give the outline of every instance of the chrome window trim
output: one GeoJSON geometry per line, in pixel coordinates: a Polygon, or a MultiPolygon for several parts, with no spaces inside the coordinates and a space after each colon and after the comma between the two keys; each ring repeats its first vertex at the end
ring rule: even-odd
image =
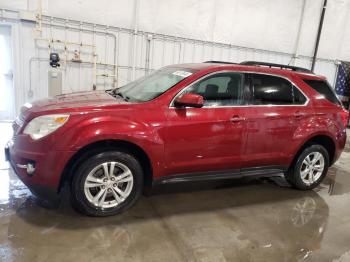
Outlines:
{"type": "Polygon", "coordinates": [[[310,100],[309,98],[293,81],[286,77],[280,75],[267,73],[250,71],[238,71],[224,70],[222,71],[216,71],[205,75],[188,85],[181,90],[174,96],[169,105],[169,108],[176,109],[182,109],[180,108],[176,108],[174,105],[174,100],[181,95],[189,88],[193,85],[202,80],[213,75],[223,73],[234,73],[241,74],[244,76],[243,74],[256,74],[267,75],[281,78],[286,80],[291,83],[291,85],[296,87],[304,96],[306,98],[306,102],[304,104],[300,104],[272,105],[274,104],[266,105],[256,105],[252,104],[246,105],[237,105],[215,106],[204,106],[200,108],[229,108],[234,107],[232,108],[241,107],[253,107],[251,106],[258,107],[298,107],[302,106],[304,107],[308,105],[310,100]]]}

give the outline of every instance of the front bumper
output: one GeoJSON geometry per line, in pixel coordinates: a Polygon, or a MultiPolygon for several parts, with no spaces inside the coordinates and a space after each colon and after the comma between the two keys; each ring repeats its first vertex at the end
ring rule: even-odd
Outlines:
{"type": "Polygon", "coordinates": [[[5,147],[5,157],[20,180],[29,188],[32,193],[41,199],[53,203],[57,203],[61,197],[58,193],[61,175],[64,167],[72,152],[62,151],[56,151],[42,152],[34,150],[30,151],[19,146],[24,144],[10,141],[5,147]],[[33,172],[29,172],[28,165],[32,165],[34,167],[33,172]]]}

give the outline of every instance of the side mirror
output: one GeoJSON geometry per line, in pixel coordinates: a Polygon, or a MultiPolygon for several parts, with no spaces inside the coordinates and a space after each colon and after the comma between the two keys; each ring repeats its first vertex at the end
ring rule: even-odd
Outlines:
{"type": "Polygon", "coordinates": [[[199,108],[203,107],[204,101],[203,97],[201,95],[190,93],[186,93],[176,98],[174,102],[174,106],[179,108],[180,107],[190,107],[199,108]]]}

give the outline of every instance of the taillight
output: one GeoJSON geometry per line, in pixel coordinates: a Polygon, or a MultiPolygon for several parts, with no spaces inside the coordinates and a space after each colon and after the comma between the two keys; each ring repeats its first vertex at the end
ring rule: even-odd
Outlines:
{"type": "Polygon", "coordinates": [[[349,123],[349,113],[346,109],[342,109],[341,113],[342,121],[345,127],[347,127],[349,123]]]}

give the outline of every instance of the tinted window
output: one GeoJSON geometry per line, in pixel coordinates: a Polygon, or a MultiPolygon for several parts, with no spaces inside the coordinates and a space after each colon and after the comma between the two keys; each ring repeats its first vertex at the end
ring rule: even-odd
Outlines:
{"type": "Polygon", "coordinates": [[[205,106],[219,106],[234,105],[238,105],[242,103],[242,93],[243,75],[236,73],[221,73],[209,77],[202,80],[196,83],[187,89],[186,92],[190,93],[194,93],[203,96],[205,106]]]}
{"type": "Polygon", "coordinates": [[[251,90],[252,93],[251,98],[251,103],[255,105],[284,105],[293,104],[293,95],[292,86],[290,82],[285,79],[277,77],[267,75],[259,74],[250,74],[251,90]]]}
{"type": "Polygon", "coordinates": [[[294,86],[293,87],[293,92],[294,100],[294,104],[300,104],[300,105],[304,104],[307,100],[306,98],[299,89],[294,86]]]}
{"type": "Polygon", "coordinates": [[[323,95],[326,99],[335,104],[341,105],[340,101],[338,99],[332,89],[326,81],[312,80],[303,80],[304,82],[314,89],[314,90],[323,95]]]}

